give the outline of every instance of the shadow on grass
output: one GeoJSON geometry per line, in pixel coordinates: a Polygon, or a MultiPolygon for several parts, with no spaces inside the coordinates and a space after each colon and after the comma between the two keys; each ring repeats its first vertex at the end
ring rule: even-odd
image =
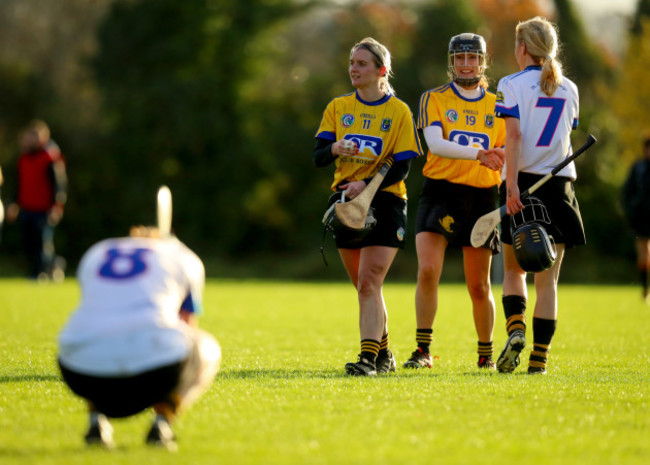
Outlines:
{"type": "Polygon", "coordinates": [[[495,370],[478,369],[474,371],[464,371],[456,373],[460,375],[472,377],[483,377],[488,378],[493,377],[501,379],[506,379],[509,377],[524,376],[522,375],[528,376],[528,373],[524,370],[517,371],[510,373],[502,373],[495,370]]]}
{"type": "MultiPolygon", "coordinates": [[[[366,378],[347,375],[343,369],[334,368],[328,369],[294,369],[253,368],[249,369],[225,369],[217,374],[217,379],[231,380],[236,379],[244,380],[251,379],[276,379],[280,380],[301,379],[347,379],[366,378]]],[[[380,374],[369,378],[378,379],[408,379],[420,377],[424,378],[457,377],[478,377],[506,379],[513,376],[528,375],[525,371],[508,374],[499,373],[495,371],[477,371],[439,372],[432,370],[402,370],[398,369],[396,373],[380,374]]],[[[36,382],[63,381],[60,375],[46,375],[0,376],[0,383],[36,382]]]]}
{"type": "MultiPolygon", "coordinates": [[[[306,368],[302,369],[262,368],[254,369],[226,369],[220,372],[216,377],[227,380],[238,379],[277,379],[281,380],[298,379],[364,379],[368,377],[360,376],[351,376],[346,374],[344,368],[316,369],[312,369],[306,368]]],[[[440,373],[429,370],[426,372],[421,372],[417,373],[413,370],[397,370],[399,371],[386,374],[380,374],[368,378],[381,380],[398,379],[405,379],[419,376],[429,378],[449,375],[449,373],[440,373]]]]}
{"type": "MultiPolygon", "coordinates": [[[[68,457],[72,458],[87,457],[90,455],[87,462],[90,463],[93,457],[101,458],[111,456],[118,457],[123,454],[138,450],[152,450],[151,446],[144,445],[133,447],[125,445],[119,445],[112,449],[107,449],[97,446],[88,446],[80,440],[78,446],[72,445],[68,446],[48,448],[44,447],[14,448],[0,448],[0,458],[4,457],[29,460],[33,463],[38,463],[52,458],[53,454],[59,457],[68,457]]],[[[167,451],[160,450],[158,453],[167,453],[167,451]]]]}
{"type": "MultiPolygon", "coordinates": [[[[217,380],[286,380],[329,379],[333,380],[358,379],[366,379],[362,376],[358,377],[347,375],[342,367],[320,368],[260,368],[225,368],[217,374],[217,380]]],[[[481,379],[496,381],[505,381],[509,379],[524,377],[529,377],[526,371],[522,370],[511,373],[500,373],[495,370],[463,369],[446,371],[433,369],[421,370],[408,369],[398,367],[396,372],[381,374],[369,378],[380,380],[394,380],[398,381],[419,379],[426,380],[452,380],[456,382],[462,382],[469,379],[481,379]]]]}
{"type": "Polygon", "coordinates": [[[54,453],[58,454],[79,455],[85,453],[84,448],[63,448],[61,449],[57,448],[56,451],[53,449],[33,447],[35,448],[14,448],[16,449],[4,448],[0,449],[0,457],[17,458],[48,458],[54,453]]]}
{"type": "Polygon", "coordinates": [[[54,381],[62,381],[61,375],[32,375],[10,376],[0,376],[0,383],[26,382],[31,382],[54,381]]]}
{"type": "Polygon", "coordinates": [[[236,369],[224,370],[216,376],[229,379],[299,379],[309,378],[324,379],[343,378],[347,376],[343,370],[329,370],[325,369],[321,370],[305,369],[278,369],[259,368],[255,369],[236,369]]]}

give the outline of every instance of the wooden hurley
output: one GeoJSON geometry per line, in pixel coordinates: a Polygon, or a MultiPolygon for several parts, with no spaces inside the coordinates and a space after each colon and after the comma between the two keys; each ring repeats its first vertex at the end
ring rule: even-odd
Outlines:
{"type": "Polygon", "coordinates": [[[370,205],[376,193],[386,174],[392,165],[392,161],[384,164],[380,169],[373,177],[371,181],[358,196],[349,202],[339,203],[335,204],[335,210],[336,216],[342,224],[350,228],[359,230],[365,228],[366,219],[370,205]]]}
{"type": "Polygon", "coordinates": [[[171,234],[172,212],[172,197],[170,189],[164,185],[159,188],[157,195],[157,227],[162,238],[168,238],[171,234]]]}

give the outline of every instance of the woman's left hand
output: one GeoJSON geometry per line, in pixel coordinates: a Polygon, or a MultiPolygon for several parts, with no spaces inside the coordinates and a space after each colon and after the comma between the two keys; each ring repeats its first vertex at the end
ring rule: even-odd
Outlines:
{"type": "Polygon", "coordinates": [[[509,215],[513,215],[521,211],[524,207],[520,197],[520,191],[518,185],[516,184],[509,186],[506,183],[507,189],[507,195],[506,199],[507,213],[509,215]]]}
{"type": "Polygon", "coordinates": [[[344,184],[339,185],[340,189],[345,191],[346,197],[353,199],[356,197],[365,189],[366,185],[365,181],[355,181],[344,184]]]}

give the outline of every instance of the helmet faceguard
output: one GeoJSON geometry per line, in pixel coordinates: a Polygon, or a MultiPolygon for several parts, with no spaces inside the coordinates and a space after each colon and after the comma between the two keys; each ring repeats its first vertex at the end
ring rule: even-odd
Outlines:
{"type": "Polygon", "coordinates": [[[533,223],[539,223],[552,224],[546,208],[539,198],[531,196],[527,196],[520,200],[525,207],[517,213],[511,216],[511,230],[513,231],[526,224],[533,223]]]}
{"type": "Polygon", "coordinates": [[[514,255],[521,268],[527,272],[540,272],[552,267],[556,259],[556,252],[553,240],[541,223],[551,224],[547,209],[539,199],[534,197],[528,197],[521,200],[525,208],[511,217],[511,227],[514,255]]]}
{"type": "Polygon", "coordinates": [[[486,43],[483,37],[477,34],[471,33],[463,33],[452,37],[449,43],[448,56],[448,69],[452,80],[462,86],[472,86],[480,82],[485,73],[486,67],[486,43]],[[455,66],[455,59],[460,56],[464,56],[466,64],[470,55],[476,55],[476,75],[471,78],[466,78],[458,75],[455,66]]]}

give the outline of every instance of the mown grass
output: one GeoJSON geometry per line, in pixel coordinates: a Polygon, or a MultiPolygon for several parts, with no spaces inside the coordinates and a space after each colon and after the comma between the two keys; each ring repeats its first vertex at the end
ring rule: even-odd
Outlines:
{"type": "MultiPolygon", "coordinates": [[[[62,384],[56,365],[56,335],[80,296],[74,279],[59,285],[41,285],[17,279],[2,279],[0,289],[0,464],[62,464],[211,463],[230,464],[465,464],[472,463],[627,464],[646,463],[650,457],[648,396],[649,377],[650,308],[642,303],[636,287],[561,285],[559,297],[560,318],[551,353],[548,376],[527,376],[521,368],[512,375],[479,372],[475,367],[476,338],[465,286],[446,283],[441,290],[433,351],[438,358],[433,370],[412,372],[399,368],[397,373],[372,379],[346,378],[342,366],[357,356],[358,337],[356,297],[350,283],[311,284],[286,282],[208,281],[202,325],[219,339],[224,356],[221,370],[208,392],[180,418],[175,427],[179,440],[179,453],[173,454],[145,447],[143,441],[151,417],[148,411],[130,419],[114,421],[117,449],[110,452],[85,448],[82,439],[87,421],[83,403],[62,384]]],[[[383,291],[389,310],[391,348],[402,363],[414,348],[413,285],[388,283],[383,291]]],[[[504,321],[499,303],[494,348],[497,354],[505,340],[504,321]]],[[[523,365],[527,362],[529,346],[524,352],[523,365]]]]}

